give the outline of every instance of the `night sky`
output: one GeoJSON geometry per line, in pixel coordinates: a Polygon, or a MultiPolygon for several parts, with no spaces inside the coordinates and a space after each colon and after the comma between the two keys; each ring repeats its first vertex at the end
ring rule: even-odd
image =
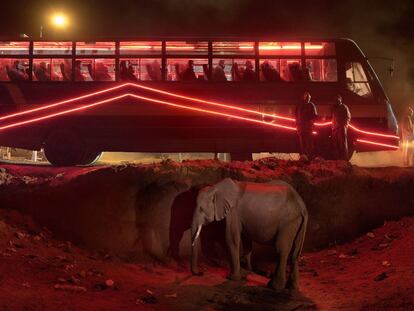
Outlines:
{"type": "Polygon", "coordinates": [[[2,17],[0,21],[0,37],[9,39],[18,37],[21,32],[33,38],[38,38],[40,25],[44,25],[44,38],[55,39],[63,38],[70,39],[82,38],[89,39],[130,37],[139,36],[258,36],[270,36],[283,37],[296,36],[349,37],[357,41],[367,55],[391,57],[395,59],[396,69],[393,79],[388,74],[389,63],[382,61],[372,62],[392,99],[394,93],[394,100],[400,108],[410,102],[413,93],[414,71],[414,0],[375,1],[371,0],[327,1],[308,1],[304,4],[296,1],[204,0],[158,0],[136,1],[116,0],[112,1],[96,0],[47,1],[43,0],[2,0],[0,6],[2,17]],[[50,13],[63,11],[70,16],[70,27],[62,31],[53,30],[48,23],[50,13]]]}

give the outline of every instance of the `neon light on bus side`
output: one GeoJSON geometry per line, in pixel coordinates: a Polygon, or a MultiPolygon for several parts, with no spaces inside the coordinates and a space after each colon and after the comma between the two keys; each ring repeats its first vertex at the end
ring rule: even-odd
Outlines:
{"type": "MultiPolygon", "coordinates": [[[[204,100],[197,98],[181,95],[146,86],[134,83],[125,83],[120,85],[106,89],[70,99],[44,106],[20,112],[0,117],[0,121],[3,120],[22,115],[50,108],[98,95],[122,88],[127,86],[131,86],[174,97],[210,105],[218,106],[224,108],[232,109],[269,117],[293,122],[297,121],[295,119],[274,114],[270,114],[258,111],[231,105],[223,104],[216,102],[204,100]]],[[[399,139],[399,137],[395,135],[385,134],[373,132],[365,131],[358,128],[350,124],[351,128],[356,131],[364,134],[377,136],[381,137],[399,139]]],[[[331,125],[331,122],[327,122],[323,123],[315,123],[316,126],[326,126],[331,125]]]]}
{"type": "MultiPolygon", "coordinates": [[[[66,110],[59,112],[36,118],[7,125],[0,128],[0,130],[4,130],[10,128],[16,127],[27,124],[67,114],[78,111],[87,109],[107,103],[111,102],[127,97],[132,97],[138,99],[144,100],[150,102],[157,103],[170,106],[177,108],[195,111],[200,112],[232,118],[264,125],[288,130],[296,131],[296,128],[274,123],[271,123],[258,120],[230,114],[194,107],[182,105],[175,103],[159,100],[137,95],[128,93],[121,95],[86,105],[66,110]]],[[[372,144],[396,149],[400,148],[397,146],[380,143],[361,139],[357,139],[358,142],[372,144]]]]}
{"type": "Polygon", "coordinates": [[[355,141],[367,144],[375,145],[385,147],[391,148],[397,150],[400,148],[397,146],[381,143],[367,140],[362,139],[358,139],[355,141]]]}
{"type": "Polygon", "coordinates": [[[244,117],[231,114],[214,111],[200,108],[182,105],[175,103],[164,101],[146,97],[128,93],[121,95],[104,100],[74,108],[69,109],[37,118],[27,120],[14,123],[4,126],[0,127],[0,130],[3,130],[43,120],[70,113],[78,111],[83,110],[97,106],[127,97],[130,97],[143,100],[150,102],[157,103],[174,107],[184,109],[217,115],[256,123],[284,129],[294,131],[296,131],[296,128],[279,124],[266,122],[255,119],[249,118],[244,117]]]}

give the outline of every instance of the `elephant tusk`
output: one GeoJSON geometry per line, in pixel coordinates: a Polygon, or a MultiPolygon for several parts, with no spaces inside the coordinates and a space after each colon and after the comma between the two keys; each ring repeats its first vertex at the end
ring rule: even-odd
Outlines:
{"type": "Polygon", "coordinates": [[[193,239],[192,246],[193,248],[195,243],[195,242],[199,237],[202,227],[202,225],[199,225],[196,233],[193,239]]]}

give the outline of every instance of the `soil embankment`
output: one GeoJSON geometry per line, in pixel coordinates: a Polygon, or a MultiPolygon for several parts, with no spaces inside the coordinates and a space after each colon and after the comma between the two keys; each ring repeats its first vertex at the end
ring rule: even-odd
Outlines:
{"type": "MultiPolygon", "coordinates": [[[[133,165],[66,168],[3,165],[0,170],[0,207],[18,210],[32,216],[37,223],[47,227],[61,239],[69,240],[91,249],[106,249],[110,252],[134,257],[148,254],[162,260],[169,254],[172,239],[178,241],[181,255],[188,253],[189,242],[187,230],[194,205],[192,201],[194,189],[217,182],[226,177],[244,181],[264,182],[276,179],[282,179],[292,184],[304,199],[310,215],[305,248],[309,250],[348,241],[372,228],[380,226],[386,220],[398,219],[404,216],[414,214],[414,201],[412,193],[414,186],[414,170],[406,168],[377,168],[365,169],[342,162],[323,161],[306,164],[295,161],[284,161],[268,158],[250,162],[234,162],[230,163],[208,160],[177,163],[169,161],[150,165],[133,165]],[[178,204],[173,202],[180,193],[183,200],[178,204]],[[185,237],[179,243],[183,232],[185,237]]],[[[209,230],[201,232],[205,235],[217,233],[217,229],[209,230]]]]}

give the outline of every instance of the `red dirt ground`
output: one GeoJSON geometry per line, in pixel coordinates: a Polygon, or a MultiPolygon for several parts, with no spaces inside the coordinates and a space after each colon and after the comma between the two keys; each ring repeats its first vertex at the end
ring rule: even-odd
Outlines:
{"type": "Polygon", "coordinates": [[[278,295],[263,286],[268,282],[265,277],[254,274],[247,275],[247,281],[237,283],[226,280],[227,268],[205,267],[205,275],[201,277],[192,277],[187,266],[179,266],[172,264],[137,263],[121,261],[103,252],[92,253],[72,245],[68,242],[55,240],[46,228],[37,228],[30,219],[14,211],[0,210],[0,310],[152,310],[373,310],[414,310],[414,218],[405,218],[396,222],[390,222],[350,243],[313,253],[304,253],[301,264],[301,283],[302,296],[292,298],[286,295],[278,295]]]}

